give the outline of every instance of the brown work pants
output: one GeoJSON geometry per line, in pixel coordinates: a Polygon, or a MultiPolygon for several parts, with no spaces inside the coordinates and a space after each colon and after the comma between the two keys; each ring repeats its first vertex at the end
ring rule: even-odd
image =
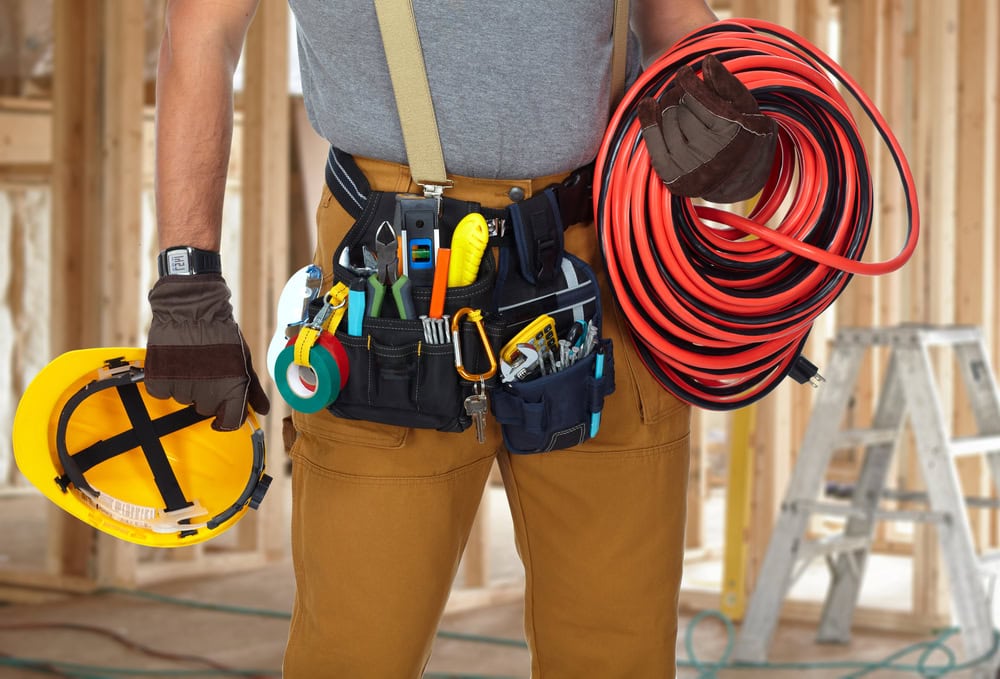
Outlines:
{"type": "MultiPolygon", "coordinates": [[[[656,384],[639,360],[609,292],[591,225],[576,225],[566,231],[566,247],[600,272],[605,336],[613,338],[617,389],[606,401],[598,436],[572,449],[528,455],[512,455],[505,450],[496,421],[488,420],[485,445],[477,443],[473,427],[460,434],[391,426],[336,418],[327,412],[294,416],[292,545],[297,591],[283,673],[290,679],[405,679],[421,676],[493,461],[498,460],[513,517],[517,547],[526,572],[525,623],[534,679],[668,679],[674,676],[677,601],[682,567],[688,463],[689,408],[656,384]]],[[[529,197],[559,177],[519,181],[456,178],[446,195],[496,208],[509,203],[509,188],[519,185],[529,197]]],[[[353,221],[325,188],[319,211],[317,260],[330,284],[332,253],[353,221]]],[[[405,165],[356,159],[376,191],[418,191],[405,165]]]]}

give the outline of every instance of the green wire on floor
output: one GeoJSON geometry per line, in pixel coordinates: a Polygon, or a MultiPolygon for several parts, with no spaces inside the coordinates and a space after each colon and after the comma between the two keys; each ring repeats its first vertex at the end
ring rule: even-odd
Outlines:
{"type": "MultiPolygon", "coordinates": [[[[719,611],[701,611],[692,618],[685,631],[684,644],[688,658],[679,660],[677,667],[696,669],[698,679],[717,679],[721,670],[767,670],[774,671],[837,670],[845,672],[838,679],[857,679],[876,671],[890,671],[913,674],[926,679],[936,679],[988,663],[995,657],[1000,646],[1000,632],[994,630],[992,647],[980,657],[959,663],[953,650],[947,646],[947,641],[961,631],[954,627],[941,630],[934,639],[911,644],[881,660],[871,661],[755,662],[734,661],[730,659],[735,642],[736,633],[733,621],[719,611]],[[695,629],[707,620],[716,620],[726,628],[726,645],[717,661],[700,660],[693,645],[695,629]],[[903,662],[904,657],[917,655],[915,661],[903,662]],[[938,656],[942,658],[935,663],[931,661],[938,656]]],[[[74,679],[115,679],[122,677],[242,676],[247,677],[279,677],[280,670],[220,669],[186,670],[147,670],[105,667],[5,656],[0,655],[0,667],[12,667],[57,675],[74,679]]],[[[202,602],[143,591],[117,588],[98,589],[97,594],[109,594],[140,598],[166,604],[226,613],[289,620],[290,614],[282,611],[202,602]]],[[[526,642],[520,639],[500,638],[441,630],[437,636],[443,639],[528,649],[526,642]]],[[[424,679],[517,679],[503,676],[437,672],[424,674],[424,679]]]]}
{"type": "Polygon", "coordinates": [[[926,679],[935,679],[966,670],[988,663],[995,657],[1000,646],[1000,631],[994,630],[991,648],[979,657],[957,664],[954,651],[946,645],[948,639],[960,632],[960,628],[952,627],[939,631],[934,639],[911,644],[881,660],[871,661],[758,662],[731,661],[730,657],[734,646],[736,633],[733,622],[721,612],[712,610],[701,612],[694,616],[688,626],[685,635],[685,648],[690,660],[677,661],[678,667],[687,667],[699,670],[698,679],[716,679],[720,670],[740,670],[765,669],[777,671],[812,670],[852,670],[837,679],[857,679],[872,672],[883,670],[916,674],[926,679]],[[719,660],[715,662],[705,662],[698,659],[694,649],[693,638],[696,627],[706,619],[717,619],[726,627],[726,645],[719,660]],[[900,663],[901,658],[920,652],[915,663],[900,663]],[[936,652],[944,656],[944,664],[931,664],[931,658],[936,652]]]}
{"type": "Polygon", "coordinates": [[[80,679],[107,679],[123,677],[203,677],[216,676],[275,677],[280,676],[280,672],[273,670],[236,669],[232,670],[198,669],[146,669],[97,666],[39,659],[6,657],[0,657],[0,667],[5,667],[80,679]]]}
{"type": "Polygon", "coordinates": [[[273,610],[204,602],[188,599],[173,597],[142,590],[134,590],[112,587],[97,589],[96,595],[109,594],[145,599],[157,602],[191,608],[242,615],[290,620],[291,614],[286,612],[273,610]]]}

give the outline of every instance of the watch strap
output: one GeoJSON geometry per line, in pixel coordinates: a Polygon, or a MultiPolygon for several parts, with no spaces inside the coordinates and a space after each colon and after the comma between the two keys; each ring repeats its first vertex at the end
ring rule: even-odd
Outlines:
{"type": "Polygon", "coordinates": [[[221,258],[220,253],[187,246],[169,247],[158,254],[158,268],[160,276],[171,275],[192,275],[204,273],[221,273],[221,258]]]}

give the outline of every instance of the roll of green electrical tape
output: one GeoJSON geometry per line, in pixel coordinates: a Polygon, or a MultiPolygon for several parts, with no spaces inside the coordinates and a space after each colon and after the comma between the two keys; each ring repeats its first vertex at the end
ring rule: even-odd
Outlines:
{"type": "Polygon", "coordinates": [[[311,349],[309,355],[310,368],[294,363],[294,343],[280,351],[275,364],[275,383],[282,398],[295,410],[305,413],[315,413],[325,408],[339,396],[341,385],[341,376],[337,361],[327,348],[317,342],[311,349]]]}

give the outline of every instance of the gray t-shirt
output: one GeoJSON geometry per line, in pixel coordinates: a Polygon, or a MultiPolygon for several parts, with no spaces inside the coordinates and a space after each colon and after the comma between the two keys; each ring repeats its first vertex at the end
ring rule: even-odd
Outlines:
{"type": "MultiPolygon", "coordinates": [[[[594,159],[607,122],[614,0],[412,0],[448,171],[455,174],[488,178],[528,178],[570,170],[594,159]]],[[[344,0],[289,0],[296,19],[304,96],[309,117],[316,130],[337,147],[356,155],[406,163],[405,150],[373,3],[344,0]]],[[[630,40],[629,70],[633,77],[638,65],[636,39],[630,40]]]]}

